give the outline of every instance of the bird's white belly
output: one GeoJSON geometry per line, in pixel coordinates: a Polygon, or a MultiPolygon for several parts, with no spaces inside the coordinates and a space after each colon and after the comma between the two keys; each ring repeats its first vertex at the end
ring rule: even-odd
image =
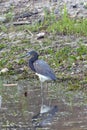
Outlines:
{"type": "Polygon", "coordinates": [[[41,82],[43,82],[47,80],[52,80],[50,78],[40,74],[36,73],[36,76],[37,74],[41,82]]]}

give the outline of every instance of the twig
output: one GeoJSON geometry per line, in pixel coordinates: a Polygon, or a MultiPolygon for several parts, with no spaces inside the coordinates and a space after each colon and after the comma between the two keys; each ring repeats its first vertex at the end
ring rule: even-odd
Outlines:
{"type": "Polygon", "coordinates": [[[10,87],[17,86],[17,84],[3,84],[3,86],[10,87]]]}
{"type": "Polygon", "coordinates": [[[27,32],[32,36],[33,36],[33,32],[32,34],[30,30],[24,30],[27,32]]]}
{"type": "Polygon", "coordinates": [[[13,22],[13,25],[18,26],[16,25],[21,25],[30,24],[30,22],[26,21],[21,21],[19,22],[13,22]]]}

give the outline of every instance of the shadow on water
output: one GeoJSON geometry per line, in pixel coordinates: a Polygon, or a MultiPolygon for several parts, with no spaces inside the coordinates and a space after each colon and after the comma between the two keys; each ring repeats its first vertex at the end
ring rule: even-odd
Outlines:
{"type": "Polygon", "coordinates": [[[52,122],[53,117],[55,116],[56,112],[58,112],[58,107],[56,106],[50,107],[50,110],[47,112],[43,113],[39,113],[36,115],[32,117],[32,121],[34,128],[41,127],[45,127],[51,124],[52,122]]]}
{"type": "MultiPolygon", "coordinates": [[[[48,83],[48,96],[46,92],[44,93],[45,95],[44,104],[42,107],[42,103],[40,91],[40,83],[34,80],[33,78],[32,82],[29,78],[29,80],[21,80],[17,82],[12,81],[11,79],[9,80],[4,79],[0,85],[0,95],[2,98],[0,112],[0,129],[3,130],[36,130],[41,129],[58,130],[86,130],[87,128],[87,95],[86,95],[81,91],[67,91],[67,88],[68,82],[64,81],[65,82],[48,83]],[[6,86],[7,83],[14,84],[11,86],[12,85],[8,85],[6,86]]],[[[47,83],[44,83],[44,87],[46,84],[47,83]]]]}

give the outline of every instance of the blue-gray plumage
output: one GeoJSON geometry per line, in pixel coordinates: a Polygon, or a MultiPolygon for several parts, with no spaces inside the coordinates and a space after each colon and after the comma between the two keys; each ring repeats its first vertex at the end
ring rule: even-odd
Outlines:
{"type": "MultiPolygon", "coordinates": [[[[44,76],[47,77],[47,80],[56,80],[56,78],[53,72],[53,71],[45,61],[41,60],[36,60],[33,64],[36,71],[37,75],[39,74],[44,76]]],[[[45,80],[45,79],[44,78],[44,80],[45,80]]]]}
{"type": "Polygon", "coordinates": [[[29,61],[29,66],[31,69],[32,70],[37,74],[35,75],[38,75],[40,79],[41,82],[44,82],[46,80],[56,80],[56,77],[53,71],[50,67],[46,62],[42,60],[38,60],[38,56],[39,56],[37,52],[33,51],[28,52],[26,55],[29,56],[27,55],[32,55],[31,59],[29,61]]]}

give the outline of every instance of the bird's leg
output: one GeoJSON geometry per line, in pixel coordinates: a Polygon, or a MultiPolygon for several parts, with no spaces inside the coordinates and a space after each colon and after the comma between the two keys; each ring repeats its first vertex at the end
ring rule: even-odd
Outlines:
{"type": "Polygon", "coordinates": [[[41,83],[41,92],[42,104],[43,106],[44,98],[43,89],[42,82],[41,83]]]}
{"type": "Polygon", "coordinates": [[[47,96],[48,106],[52,105],[51,104],[51,102],[49,98],[49,91],[48,86],[49,88],[48,83],[47,81],[46,88],[46,96],[47,94],[46,98],[47,96]]]}
{"type": "MultiPolygon", "coordinates": [[[[49,106],[51,106],[51,98],[49,101],[49,106]]],[[[52,87],[52,83],[51,81],[51,85],[52,87]]]]}
{"type": "Polygon", "coordinates": [[[48,106],[48,99],[49,101],[48,96],[48,83],[46,81],[45,93],[46,97],[45,95],[45,101],[48,106]]]}
{"type": "Polygon", "coordinates": [[[45,95],[47,101],[48,97],[48,83],[46,81],[45,93],[46,97],[45,95]]]}
{"type": "Polygon", "coordinates": [[[43,90],[42,81],[41,84],[41,95],[42,97],[43,90]]]}

